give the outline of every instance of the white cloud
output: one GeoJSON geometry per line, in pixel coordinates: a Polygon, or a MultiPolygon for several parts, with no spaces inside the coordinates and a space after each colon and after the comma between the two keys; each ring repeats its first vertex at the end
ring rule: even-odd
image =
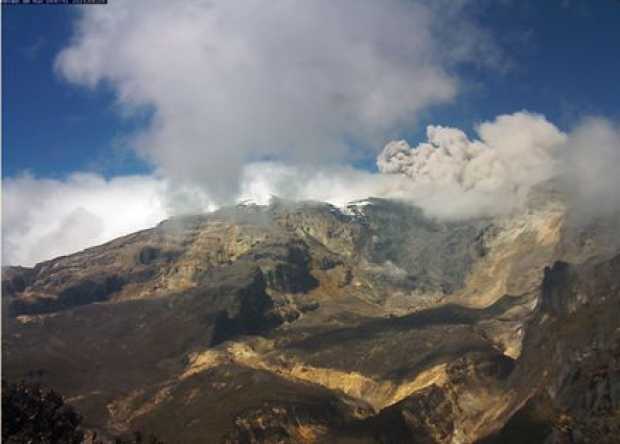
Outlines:
{"type": "Polygon", "coordinates": [[[261,204],[267,204],[272,196],[295,200],[312,200],[330,203],[337,206],[342,206],[349,202],[369,197],[408,198],[410,191],[410,181],[401,177],[378,174],[354,169],[350,167],[326,167],[316,170],[308,168],[287,166],[280,163],[270,162],[262,162],[248,165],[243,170],[240,194],[238,200],[249,200],[261,204]]]}
{"type": "Polygon", "coordinates": [[[564,134],[542,116],[521,111],[477,126],[478,140],[470,140],[460,129],[429,125],[426,142],[412,148],[404,141],[389,143],[377,160],[380,174],[344,166],[357,156],[374,151],[406,126],[415,126],[419,113],[431,106],[453,100],[461,88],[454,69],[461,61],[502,68],[502,56],[485,31],[466,15],[471,1],[398,0],[228,1],[111,0],[106,8],[80,8],[72,42],[57,56],[56,69],[67,81],[93,88],[105,83],[116,91],[121,110],[129,113],[146,107],[154,112],[150,125],[135,135],[135,146],[158,168],[154,176],[128,176],[107,180],[91,174],[76,174],[63,181],[20,177],[3,181],[3,259],[10,263],[27,264],[72,252],[154,224],[171,214],[203,211],[239,198],[266,202],[272,194],[293,199],[316,199],[339,205],[370,196],[410,199],[435,217],[458,218],[497,214],[520,208],[531,187],[559,173],[578,205],[619,206],[614,165],[618,165],[618,130],[606,120],[589,120],[570,134],[564,134]]]}
{"type": "Polygon", "coordinates": [[[127,108],[149,106],[154,112],[152,124],[135,139],[140,151],[158,167],[160,173],[179,186],[200,187],[220,202],[236,196],[243,165],[267,158],[298,165],[336,163],[351,158],[351,145],[362,150],[375,150],[399,124],[415,122],[418,111],[454,98],[458,90],[458,79],[449,72],[453,64],[474,59],[478,63],[496,58],[497,52],[488,38],[462,15],[464,1],[447,8],[435,8],[433,2],[408,0],[340,0],[229,1],[225,0],[174,2],[166,0],[130,1],[112,0],[105,8],[81,8],[73,41],[57,58],[56,68],[68,81],[92,87],[106,82],[117,91],[119,102],[127,108]]]}
{"type": "MultiPolygon", "coordinates": [[[[620,128],[605,119],[587,119],[566,135],[540,115],[521,112],[502,116],[478,126],[479,140],[471,140],[459,129],[434,126],[427,128],[428,141],[412,149],[405,141],[389,143],[378,158],[380,174],[344,167],[325,167],[317,169],[286,165],[278,162],[257,162],[246,165],[242,170],[237,200],[251,199],[265,205],[273,195],[291,199],[319,200],[342,206],[348,202],[373,196],[408,200],[423,208],[429,215],[444,218],[465,218],[499,214],[521,209],[528,192],[537,184],[554,177],[562,190],[566,192],[576,211],[587,217],[620,210],[620,176],[616,173],[620,160],[620,128]]],[[[3,261],[8,264],[32,265],[39,261],[74,252],[156,224],[169,215],[212,210],[215,206],[199,187],[179,186],[154,176],[128,176],[107,180],[92,174],[76,174],[63,181],[35,178],[27,176],[3,180],[3,261]]]]}
{"type": "Polygon", "coordinates": [[[559,177],[563,188],[568,193],[577,212],[579,217],[586,218],[596,215],[606,215],[620,210],[620,175],[618,169],[620,165],[620,125],[614,123],[603,118],[587,118],[573,130],[565,147],[561,154],[561,169],[559,177]]]}
{"type": "Polygon", "coordinates": [[[341,206],[350,201],[373,196],[407,200],[423,208],[428,215],[445,219],[457,219],[504,214],[523,208],[532,189],[537,185],[554,178],[557,185],[567,196],[575,211],[596,215],[620,209],[620,176],[616,171],[620,161],[620,129],[605,119],[586,119],[568,134],[563,132],[541,115],[523,111],[497,117],[492,121],[482,123],[475,128],[479,138],[471,141],[460,129],[432,125],[427,128],[427,141],[412,147],[404,140],[388,143],[377,159],[379,174],[342,167],[325,167],[318,169],[286,166],[280,163],[268,162],[248,165],[242,173],[241,197],[265,204],[272,195],[294,199],[309,199],[329,202],[341,206]]]}
{"type": "Polygon", "coordinates": [[[480,140],[469,140],[465,133],[459,129],[434,126],[427,127],[427,141],[411,148],[406,141],[389,142],[376,160],[379,171],[386,174],[399,174],[411,179],[411,198],[426,209],[431,214],[442,217],[462,217],[499,214],[521,206],[533,186],[557,174],[557,157],[568,137],[540,115],[524,112],[498,116],[493,122],[485,122],[476,127],[480,140]]]}
{"type": "Polygon", "coordinates": [[[7,265],[29,265],[61,255],[75,252],[156,224],[169,215],[164,199],[166,186],[161,180],[146,176],[120,177],[108,180],[92,174],[75,174],[64,180],[38,179],[28,175],[3,180],[2,249],[3,263],[7,265]]]}
{"type": "MultiPolygon", "coordinates": [[[[155,225],[169,216],[187,213],[200,213],[217,208],[200,189],[173,185],[166,180],[151,176],[122,176],[108,180],[91,173],[76,173],[64,180],[42,179],[27,175],[4,179],[2,185],[2,261],[4,265],[18,265],[29,266],[59,256],[73,253],[155,225]]],[[[251,199],[263,204],[268,203],[272,195],[296,199],[313,199],[331,202],[338,205],[370,195],[394,195],[389,183],[400,182],[398,178],[384,178],[378,175],[346,168],[314,172],[270,162],[246,165],[242,174],[242,191],[237,200],[251,199]]]]}

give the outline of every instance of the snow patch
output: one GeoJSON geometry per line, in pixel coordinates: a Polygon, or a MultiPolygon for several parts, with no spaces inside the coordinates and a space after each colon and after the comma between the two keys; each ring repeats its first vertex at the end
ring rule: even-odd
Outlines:
{"type": "Polygon", "coordinates": [[[366,199],[358,200],[349,202],[343,206],[338,208],[341,213],[349,216],[356,217],[364,216],[364,212],[365,208],[374,204],[370,200],[366,199]]]}

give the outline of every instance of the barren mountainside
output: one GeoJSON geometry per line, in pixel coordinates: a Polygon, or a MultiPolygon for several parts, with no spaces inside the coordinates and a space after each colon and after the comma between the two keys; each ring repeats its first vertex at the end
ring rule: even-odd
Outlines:
{"type": "Polygon", "coordinates": [[[507,216],[454,222],[432,220],[412,204],[372,198],[339,208],[324,203],[275,200],[268,206],[243,204],[203,215],[179,217],[100,246],[38,264],[34,268],[10,267],[3,270],[3,378],[37,380],[59,391],[84,415],[87,427],[109,437],[132,429],[152,432],[168,443],[614,443],[620,432],[620,322],[617,317],[620,294],[620,216],[578,218],[568,211],[563,197],[548,190],[537,190],[524,210],[507,216]]]}

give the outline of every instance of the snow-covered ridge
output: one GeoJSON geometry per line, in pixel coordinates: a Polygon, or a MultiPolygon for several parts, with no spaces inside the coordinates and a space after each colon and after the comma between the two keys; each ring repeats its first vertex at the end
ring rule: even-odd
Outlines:
{"type": "Polygon", "coordinates": [[[247,198],[249,199],[242,199],[238,201],[237,200],[236,206],[239,207],[243,207],[262,206],[268,206],[270,202],[268,201],[266,202],[263,200],[251,198],[247,198]]]}
{"type": "Polygon", "coordinates": [[[337,208],[341,213],[350,216],[362,216],[364,213],[364,209],[368,206],[373,205],[373,202],[368,199],[364,199],[360,200],[352,201],[347,203],[343,206],[337,208]]]}

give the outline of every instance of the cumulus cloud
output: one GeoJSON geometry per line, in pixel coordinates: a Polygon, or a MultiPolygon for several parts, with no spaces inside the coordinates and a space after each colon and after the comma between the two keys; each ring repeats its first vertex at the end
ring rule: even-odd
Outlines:
{"type": "Polygon", "coordinates": [[[484,122],[475,129],[480,139],[470,140],[462,130],[439,126],[427,126],[427,141],[412,148],[405,140],[389,142],[377,158],[377,165],[380,173],[401,175],[410,179],[411,198],[427,209],[430,214],[445,217],[461,217],[498,214],[519,207],[523,203],[532,187],[550,178],[557,173],[558,157],[568,137],[540,115],[524,112],[520,112],[509,115],[501,115],[491,122],[484,122]]]}
{"type": "Polygon", "coordinates": [[[315,171],[305,168],[291,166],[273,162],[262,162],[248,165],[243,171],[239,201],[247,200],[260,204],[268,204],[272,196],[295,200],[312,200],[331,203],[336,206],[342,206],[351,201],[372,197],[408,198],[410,189],[410,182],[402,177],[388,176],[354,169],[350,167],[341,167],[323,168],[315,171]]]}
{"type": "Polygon", "coordinates": [[[617,170],[620,165],[620,126],[606,119],[592,117],[585,120],[572,131],[564,149],[561,154],[561,171],[559,175],[559,180],[563,189],[567,192],[578,216],[587,218],[593,215],[607,215],[620,210],[620,175],[617,170]]]}
{"type": "Polygon", "coordinates": [[[378,173],[357,170],[349,167],[326,167],[315,170],[288,166],[275,162],[254,163],[243,168],[240,199],[249,199],[258,203],[267,203],[272,195],[294,199],[319,200],[342,206],[348,202],[373,196],[405,200],[421,207],[430,216],[445,219],[460,219],[499,215],[522,210],[536,186],[549,181],[565,195],[574,212],[596,216],[620,210],[620,176],[616,171],[620,161],[620,128],[604,118],[587,118],[569,132],[563,132],[540,114],[522,111],[497,117],[492,121],[480,123],[475,129],[477,137],[472,140],[461,129],[432,125],[427,127],[427,140],[412,147],[404,140],[389,142],[377,158],[378,173]]]}
{"type": "Polygon", "coordinates": [[[38,179],[28,175],[5,179],[3,183],[2,260],[5,265],[31,265],[57,256],[74,252],[156,224],[169,214],[165,200],[165,183],[158,179],[146,176],[120,177],[108,180],[94,174],[75,174],[64,180],[38,179]]]}
{"type": "Polygon", "coordinates": [[[420,0],[265,1],[255,0],[240,2],[222,0],[179,2],[165,0],[131,1],[112,0],[105,8],[80,8],[73,41],[57,56],[56,70],[70,82],[94,88],[103,83],[113,87],[124,110],[145,107],[153,111],[152,123],[134,139],[139,151],[159,168],[159,172],[180,186],[199,187],[219,202],[229,201],[239,191],[239,179],[246,164],[267,159],[276,159],[293,165],[338,163],[380,146],[399,124],[415,122],[418,111],[453,99],[459,90],[458,80],[450,69],[460,62],[495,60],[497,52],[490,39],[467,19],[462,1],[440,10],[431,2],[420,0]],[[468,30],[455,38],[447,39],[453,30],[468,30]]]}
{"type": "MultiPolygon", "coordinates": [[[[377,159],[379,173],[335,166],[312,169],[275,162],[254,162],[244,166],[240,175],[240,190],[235,200],[267,204],[272,196],[301,200],[319,200],[342,206],[351,201],[373,197],[398,198],[420,206],[430,216],[453,219],[498,215],[521,210],[530,192],[539,184],[551,179],[568,198],[576,214],[587,217],[620,211],[620,176],[616,171],[620,161],[620,128],[608,120],[597,118],[586,119],[572,131],[565,134],[540,115],[523,112],[498,117],[477,127],[478,138],[472,141],[460,129],[429,125],[426,141],[411,148],[406,141],[389,142],[377,159]]],[[[92,174],[76,174],[63,181],[39,179],[27,175],[3,181],[3,259],[5,263],[28,265],[63,254],[68,254],[153,225],[172,215],[210,211],[218,207],[199,186],[182,186],[154,176],[127,176],[108,180],[92,174]]]]}
{"type": "Polygon", "coordinates": [[[378,174],[347,167],[357,156],[371,154],[405,127],[415,126],[420,110],[455,99],[461,87],[453,69],[463,62],[502,67],[502,55],[491,39],[467,14],[470,1],[390,0],[243,1],[203,0],[177,3],[166,0],[113,0],[104,8],[79,8],[72,41],[56,57],[56,71],[69,82],[92,88],[105,85],[115,91],[122,113],[150,111],[150,123],[133,137],[135,148],[157,168],[153,176],[128,176],[107,180],[93,174],[76,174],[63,181],[20,176],[3,182],[3,260],[24,265],[72,252],[154,224],[169,215],[210,210],[235,200],[250,199],[265,204],[272,195],[295,199],[315,199],[339,205],[370,196],[407,199],[422,207],[430,216],[460,218],[500,214],[519,208],[534,185],[558,175],[577,205],[620,207],[615,189],[618,185],[613,165],[618,165],[618,129],[608,121],[591,119],[566,135],[542,116],[526,112],[500,116],[477,127],[474,141],[456,127],[428,126],[427,141],[412,147],[405,141],[390,142],[377,158],[378,174]]]}
{"type": "MultiPolygon", "coordinates": [[[[14,178],[3,179],[2,188],[2,261],[4,265],[32,266],[39,262],[79,251],[152,226],[173,215],[209,212],[218,207],[200,188],[176,185],[155,176],[122,176],[110,179],[89,173],[76,173],[63,180],[37,178],[27,174],[14,178]]],[[[260,162],[247,165],[242,172],[241,189],[236,201],[250,200],[260,204],[268,204],[273,195],[293,199],[314,199],[342,205],[349,201],[373,195],[394,195],[394,184],[401,180],[347,168],[338,168],[313,172],[273,162],[260,162]]]]}

